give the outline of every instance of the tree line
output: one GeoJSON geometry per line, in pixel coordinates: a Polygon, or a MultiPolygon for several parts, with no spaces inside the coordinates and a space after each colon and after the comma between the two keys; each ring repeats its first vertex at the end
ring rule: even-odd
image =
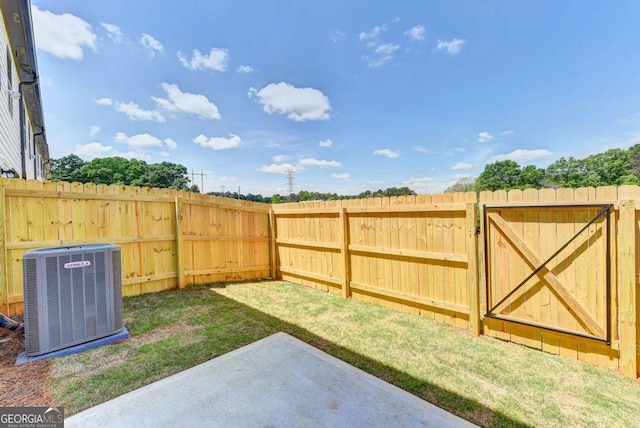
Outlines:
{"type": "Polygon", "coordinates": [[[476,178],[464,178],[444,190],[448,193],[474,191],[488,191],[520,189],[598,187],[612,185],[617,186],[629,184],[640,184],[640,144],[636,144],[628,149],[612,149],[580,159],[572,157],[567,158],[562,157],[546,168],[539,168],[533,165],[520,166],[517,162],[510,160],[499,161],[486,165],[482,173],[476,178]]]}
{"type": "MultiPolygon", "coordinates": [[[[144,161],[119,157],[96,158],[90,161],[85,161],[76,155],[72,154],[58,159],[50,159],[51,180],[58,181],[103,184],[109,185],[113,184],[145,187],[166,188],[196,192],[200,191],[196,185],[190,184],[187,168],[180,164],[165,162],[154,164],[149,164],[144,161]]],[[[329,193],[311,192],[303,190],[296,194],[286,195],[275,194],[271,196],[264,196],[260,194],[240,194],[236,192],[211,192],[207,194],[223,197],[265,203],[275,203],[364,198],[373,197],[415,195],[416,193],[407,187],[397,188],[393,187],[384,190],[368,191],[355,195],[339,195],[335,193],[329,193]]]]}
{"type": "MultiPolygon", "coordinates": [[[[489,191],[519,189],[596,187],[611,185],[640,184],[640,143],[626,149],[612,149],[580,159],[572,157],[562,157],[546,168],[539,168],[533,165],[521,166],[513,160],[505,160],[487,164],[481,174],[475,178],[464,178],[445,189],[445,192],[489,191]]],[[[72,154],[61,158],[51,160],[51,180],[59,181],[104,184],[115,184],[147,187],[166,188],[199,192],[198,187],[190,182],[186,166],[169,162],[150,164],[140,160],[117,157],[96,158],[90,161],[84,161],[76,155],[72,154]]],[[[391,187],[384,190],[362,192],[356,195],[342,195],[302,190],[297,193],[289,195],[276,194],[268,196],[230,192],[210,192],[211,195],[264,203],[275,203],[369,198],[416,195],[416,192],[407,187],[391,187]]]]}
{"type": "Polygon", "coordinates": [[[269,203],[273,204],[291,202],[320,201],[327,201],[349,199],[355,199],[379,197],[404,196],[416,195],[416,192],[407,187],[392,187],[384,190],[380,189],[376,191],[366,191],[356,195],[339,195],[336,193],[325,193],[302,190],[297,193],[287,195],[275,194],[271,196],[263,196],[260,194],[254,195],[250,193],[245,195],[234,192],[208,192],[209,195],[219,196],[265,203],[269,203]]]}
{"type": "Polygon", "coordinates": [[[144,161],[119,157],[96,158],[88,162],[83,160],[76,155],[72,154],[58,159],[50,159],[51,180],[58,181],[103,184],[109,185],[113,184],[145,187],[166,188],[199,192],[198,186],[190,184],[187,168],[183,165],[167,162],[148,164],[144,161]]]}

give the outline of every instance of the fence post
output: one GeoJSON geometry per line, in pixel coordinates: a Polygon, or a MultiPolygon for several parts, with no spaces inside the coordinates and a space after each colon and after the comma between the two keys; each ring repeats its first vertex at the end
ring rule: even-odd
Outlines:
{"type": "Polygon", "coordinates": [[[176,236],[176,251],[178,274],[178,285],[181,289],[187,287],[184,265],[184,243],[182,219],[182,199],[179,197],[175,197],[175,206],[176,226],[175,230],[176,236]]]}
{"type": "Polygon", "coordinates": [[[277,274],[277,249],[276,244],[277,232],[276,227],[275,214],[272,208],[268,212],[269,222],[270,246],[270,276],[272,280],[278,279],[277,274]]]}
{"type": "Polygon", "coordinates": [[[341,253],[343,260],[343,269],[344,275],[342,283],[342,298],[348,298],[351,296],[350,283],[351,272],[350,271],[349,241],[349,225],[347,209],[346,207],[341,207],[340,216],[342,227],[342,232],[341,253]]]}
{"type": "Polygon", "coordinates": [[[636,379],[637,374],[637,352],[636,348],[637,336],[636,277],[636,248],[635,243],[636,237],[635,200],[629,200],[621,203],[618,229],[618,260],[619,282],[618,286],[619,294],[619,328],[620,370],[623,375],[636,379]]]}
{"type": "Polygon", "coordinates": [[[469,329],[472,334],[476,335],[480,335],[480,308],[478,272],[478,247],[476,231],[477,225],[478,208],[476,203],[466,203],[467,255],[468,259],[467,270],[468,300],[469,304],[469,329]]]}
{"type": "Polygon", "coordinates": [[[9,302],[8,298],[9,294],[9,285],[7,281],[7,263],[6,245],[5,222],[5,188],[0,186],[0,312],[2,312],[9,315],[9,302]]]}
{"type": "Polygon", "coordinates": [[[484,221],[485,217],[485,210],[481,193],[480,198],[480,203],[478,204],[479,228],[480,231],[477,242],[478,248],[478,275],[479,298],[481,319],[487,310],[487,284],[488,278],[486,278],[486,261],[485,245],[487,237],[487,232],[485,229],[485,225],[484,221]]]}

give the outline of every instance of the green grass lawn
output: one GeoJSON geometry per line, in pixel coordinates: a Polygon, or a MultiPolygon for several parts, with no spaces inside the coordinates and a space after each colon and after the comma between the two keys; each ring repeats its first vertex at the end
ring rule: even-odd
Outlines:
{"type": "Polygon", "coordinates": [[[401,313],[361,301],[343,300],[334,295],[285,282],[260,282],[198,287],[127,298],[124,302],[125,323],[133,338],[127,342],[57,359],[52,362],[53,392],[57,404],[65,406],[66,414],[72,414],[280,331],[290,334],[334,356],[481,426],[610,427],[640,427],[640,383],[594,366],[483,336],[473,337],[466,332],[422,317],[401,313]]]}

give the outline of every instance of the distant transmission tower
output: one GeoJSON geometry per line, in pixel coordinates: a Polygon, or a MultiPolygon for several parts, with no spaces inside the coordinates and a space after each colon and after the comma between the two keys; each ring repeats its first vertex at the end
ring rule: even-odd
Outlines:
{"type": "Polygon", "coordinates": [[[290,168],[289,167],[286,171],[287,175],[287,185],[288,199],[290,203],[295,192],[294,185],[294,169],[290,168]]]}
{"type": "Polygon", "coordinates": [[[195,176],[200,176],[201,181],[200,192],[200,193],[204,193],[204,178],[206,175],[202,169],[200,173],[195,173],[193,169],[192,170],[191,174],[192,178],[191,180],[195,185],[195,176]]]}

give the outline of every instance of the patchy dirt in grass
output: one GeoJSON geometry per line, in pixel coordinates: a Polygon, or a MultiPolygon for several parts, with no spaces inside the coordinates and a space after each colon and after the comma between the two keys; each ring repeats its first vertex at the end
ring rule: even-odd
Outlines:
{"type": "MultiPolygon", "coordinates": [[[[24,335],[20,332],[14,332],[4,329],[0,329],[0,406],[51,406],[55,404],[50,394],[50,373],[48,361],[39,361],[18,366],[14,365],[19,353],[24,350],[24,335]]],[[[22,317],[15,316],[15,320],[22,321],[22,317]]]]}
{"type": "MultiPolygon", "coordinates": [[[[136,336],[130,338],[130,342],[135,345],[153,343],[161,341],[173,336],[180,335],[186,336],[184,334],[202,327],[198,325],[178,324],[170,327],[162,328],[158,328],[149,332],[136,336]]],[[[185,345],[200,340],[197,338],[193,341],[187,339],[184,344],[182,341],[180,343],[185,345]]]]}
{"type": "Polygon", "coordinates": [[[201,341],[203,337],[189,332],[201,327],[183,324],[154,330],[137,336],[133,336],[122,345],[118,344],[97,348],[88,353],[73,354],[63,359],[57,359],[52,366],[52,375],[57,379],[77,376],[83,373],[91,373],[95,375],[120,365],[131,355],[135,353],[135,349],[143,345],[158,342],[182,334],[178,342],[182,346],[201,341]]]}

